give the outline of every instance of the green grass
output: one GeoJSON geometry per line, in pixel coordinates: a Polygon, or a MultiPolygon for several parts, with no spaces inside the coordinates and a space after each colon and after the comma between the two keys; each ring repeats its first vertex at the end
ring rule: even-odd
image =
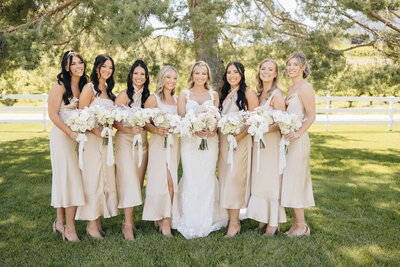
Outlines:
{"type": "MultiPolygon", "coordinates": [[[[386,126],[334,126],[331,132],[325,132],[323,126],[314,125],[312,129],[312,157],[311,161],[314,191],[317,206],[306,210],[307,220],[312,230],[312,235],[306,238],[290,239],[281,234],[271,239],[264,239],[253,230],[258,224],[251,220],[242,221],[242,234],[231,240],[223,239],[224,230],[213,233],[207,238],[186,240],[178,233],[171,239],[165,239],[154,230],[151,222],[140,221],[142,207],[136,209],[137,241],[132,243],[122,241],[120,232],[122,215],[102,221],[107,235],[103,241],[90,240],[85,234],[85,222],[77,221],[77,230],[83,242],[75,244],[61,242],[60,237],[52,234],[51,225],[55,217],[55,211],[50,205],[51,172],[48,142],[49,132],[41,132],[41,125],[22,125],[0,124],[0,266],[49,265],[55,266],[68,265],[89,265],[94,266],[111,264],[120,265],[149,266],[380,266],[398,266],[400,262],[400,206],[400,135],[399,128],[394,132],[385,132],[386,126]]],[[[283,231],[289,227],[289,223],[281,227],[283,231]]]]}

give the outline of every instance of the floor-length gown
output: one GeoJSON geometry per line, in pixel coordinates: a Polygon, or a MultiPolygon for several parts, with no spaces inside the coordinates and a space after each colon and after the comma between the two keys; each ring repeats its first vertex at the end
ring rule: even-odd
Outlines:
{"type": "MultiPolygon", "coordinates": [[[[250,198],[247,210],[247,217],[255,220],[259,222],[265,223],[273,227],[277,227],[279,223],[283,223],[286,222],[286,216],[284,208],[280,205],[281,185],[282,180],[279,174],[279,145],[281,137],[280,130],[264,134],[265,149],[260,149],[259,169],[257,172],[257,149],[258,143],[254,141],[253,152],[253,157],[250,198]]],[[[279,89],[275,89],[267,100],[259,104],[266,110],[272,110],[270,104],[272,99],[279,89]]]]}
{"type": "MultiPolygon", "coordinates": [[[[169,169],[173,183],[173,199],[171,203],[170,193],[168,189],[167,172],[167,151],[164,145],[165,137],[153,133],[149,141],[149,147],[146,184],[146,196],[144,204],[142,220],[147,220],[155,221],[167,218],[173,218],[179,216],[178,203],[178,170],[180,150],[180,145],[178,136],[174,133],[173,138],[173,143],[170,149],[170,156],[169,169]]],[[[154,94],[157,101],[157,108],[165,112],[172,114],[177,114],[177,106],[163,103],[162,102],[157,94],[154,94]]]]}
{"type": "MultiPolygon", "coordinates": [[[[86,205],[77,207],[76,218],[78,220],[87,220],[92,221],[102,216],[105,218],[116,216],[118,213],[117,205],[118,201],[117,196],[115,178],[115,165],[108,166],[107,161],[107,145],[103,145],[103,138],[96,135],[90,132],[86,133],[88,140],[85,145],[83,153],[83,164],[82,177],[86,201],[86,205]]],[[[90,106],[98,105],[108,107],[113,107],[114,103],[112,100],[103,98],[96,96],[96,92],[92,86],[95,97],[90,106]]]]}
{"type": "MultiPolygon", "coordinates": [[[[52,182],[51,205],[55,208],[64,208],[72,206],[80,206],[85,204],[85,199],[81,174],[78,163],[77,142],[73,140],[61,130],[57,126],[53,125],[50,134],[50,153],[52,169],[52,182]]],[[[73,97],[66,106],[62,100],[59,112],[59,115],[63,121],[68,117],[68,112],[76,109],[78,104],[78,98],[73,97]]]]}
{"type": "MultiPolygon", "coordinates": [[[[304,132],[298,139],[292,140],[289,142],[286,158],[286,166],[283,173],[282,182],[281,204],[283,207],[298,208],[303,208],[315,206],[309,163],[310,159],[310,142],[308,132],[304,132]]],[[[296,92],[287,98],[287,112],[297,114],[302,117],[304,117],[305,111],[303,103],[296,92]]]]}
{"type": "MultiPolygon", "coordinates": [[[[142,164],[138,167],[139,154],[138,144],[133,148],[133,142],[134,135],[122,132],[123,131],[118,130],[115,137],[116,157],[116,178],[118,197],[118,208],[128,208],[141,205],[143,203],[142,196],[142,188],[141,184],[144,178],[147,165],[147,155],[148,151],[147,132],[143,130],[141,134],[142,138],[142,164]],[[135,148],[135,154],[133,155],[133,150],[135,148]]],[[[141,99],[143,88],[134,92],[132,107],[141,108],[141,99]]],[[[127,102],[124,106],[128,106],[127,102]]]]}
{"type": "MultiPolygon", "coordinates": [[[[238,144],[237,147],[233,153],[233,157],[232,170],[230,165],[227,164],[229,143],[226,135],[221,134],[219,140],[220,142],[218,164],[220,192],[220,204],[222,208],[231,209],[243,209],[247,207],[247,205],[250,193],[250,182],[251,160],[252,139],[250,135],[246,135],[238,144]]],[[[222,104],[223,108],[221,113],[224,115],[231,113],[236,113],[240,111],[236,104],[238,88],[232,91],[231,91],[222,104]]]]}
{"type": "MultiPolygon", "coordinates": [[[[215,173],[218,154],[218,135],[207,138],[208,146],[208,150],[199,150],[199,143],[196,137],[181,137],[181,156],[183,171],[183,175],[179,183],[179,204],[180,218],[173,218],[173,228],[178,230],[186,239],[206,236],[211,232],[219,229],[227,224],[227,211],[219,206],[219,195],[218,182],[215,173]]],[[[186,111],[199,109],[203,106],[212,106],[214,101],[213,92],[210,91],[211,99],[206,101],[201,105],[195,101],[190,99],[190,90],[186,90],[186,111]]]]}

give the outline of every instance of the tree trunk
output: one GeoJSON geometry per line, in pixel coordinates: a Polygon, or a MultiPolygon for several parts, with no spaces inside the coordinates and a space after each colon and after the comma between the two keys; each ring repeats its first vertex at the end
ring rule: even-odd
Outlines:
{"type": "Polygon", "coordinates": [[[206,62],[210,66],[212,77],[212,82],[213,88],[219,92],[219,90],[223,83],[222,78],[224,71],[224,63],[220,57],[219,53],[218,40],[220,30],[217,24],[216,17],[212,13],[214,12],[204,12],[208,8],[212,8],[212,3],[208,0],[188,0],[189,9],[192,16],[191,26],[194,37],[193,45],[197,61],[202,60],[206,62]],[[193,19],[200,16],[205,16],[208,18],[201,21],[207,21],[207,26],[193,19]],[[208,7],[204,6],[208,4],[208,7]]]}

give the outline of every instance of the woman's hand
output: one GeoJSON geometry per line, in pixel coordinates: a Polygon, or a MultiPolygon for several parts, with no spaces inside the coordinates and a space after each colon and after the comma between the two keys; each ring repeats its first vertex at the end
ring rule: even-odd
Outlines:
{"type": "Polygon", "coordinates": [[[141,133],[142,129],[141,127],[137,126],[133,127],[127,127],[129,134],[136,135],[141,133]]]}
{"type": "Polygon", "coordinates": [[[78,134],[78,133],[71,131],[69,135],[69,137],[75,141],[76,141],[78,134]]]}
{"type": "Polygon", "coordinates": [[[166,136],[168,135],[169,131],[167,128],[163,128],[159,127],[161,128],[157,128],[156,133],[157,134],[161,136],[167,137],[166,136]]]}
{"type": "Polygon", "coordinates": [[[98,127],[94,128],[91,130],[92,133],[99,137],[103,138],[101,135],[101,133],[100,128],[96,128],[98,127]]]}
{"type": "Polygon", "coordinates": [[[287,141],[289,141],[297,139],[302,135],[298,132],[289,132],[291,133],[287,134],[284,136],[287,141]]]}
{"type": "Polygon", "coordinates": [[[201,138],[206,138],[214,136],[216,133],[217,129],[213,130],[215,131],[206,130],[195,132],[195,134],[201,138]]]}

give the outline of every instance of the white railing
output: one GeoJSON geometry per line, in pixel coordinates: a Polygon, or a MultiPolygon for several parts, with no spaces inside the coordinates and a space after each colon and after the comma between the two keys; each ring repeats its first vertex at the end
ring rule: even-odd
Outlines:
{"type": "Polygon", "coordinates": [[[325,102],[325,108],[317,108],[317,114],[326,114],[321,116],[317,117],[316,123],[325,124],[326,129],[328,132],[330,124],[387,124],[390,132],[393,128],[393,124],[400,124],[400,108],[396,108],[395,104],[400,102],[400,97],[388,96],[390,97],[356,97],[334,96],[316,96],[316,102],[325,102]],[[383,103],[383,105],[387,105],[387,108],[367,107],[358,108],[358,107],[353,108],[349,107],[345,108],[332,108],[332,102],[375,102],[383,103]],[[340,113],[346,115],[338,115],[334,113],[340,113]],[[356,115],[349,115],[353,113],[359,113],[356,115]]]}
{"type": "MultiPolygon", "coordinates": [[[[387,124],[390,131],[392,130],[394,124],[400,124],[400,108],[396,108],[396,104],[400,102],[400,97],[353,97],[331,96],[316,96],[318,107],[320,102],[325,102],[325,108],[317,108],[317,115],[316,124],[324,124],[328,132],[329,126],[333,124],[387,124]],[[350,102],[374,102],[383,103],[388,107],[370,107],[362,108],[358,107],[352,108],[332,108],[332,102],[350,102]]],[[[41,106],[0,106],[0,123],[42,123],[45,131],[49,121],[47,110],[47,94],[33,95],[26,95],[10,94],[1,96],[2,99],[41,99],[41,106]],[[11,113],[14,111],[20,113],[11,113]]]]}
{"type": "Polygon", "coordinates": [[[48,94],[31,94],[33,95],[25,94],[8,94],[0,96],[0,99],[27,99],[31,100],[40,99],[41,101],[41,106],[36,107],[32,106],[0,106],[0,113],[6,112],[10,114],[0,114],[1,115],[0,119],[0,123],[37,123],[39,122],[43,124],[43,130],[47,130],[47,126],[49,121],[48,114],[47,102],[48,94]],[[21,111],[25,112],[22,114],[9,113],[14,111],[21,112],[21,111]],[[17,116],[21,114],[23,116],[17,116]]]}

